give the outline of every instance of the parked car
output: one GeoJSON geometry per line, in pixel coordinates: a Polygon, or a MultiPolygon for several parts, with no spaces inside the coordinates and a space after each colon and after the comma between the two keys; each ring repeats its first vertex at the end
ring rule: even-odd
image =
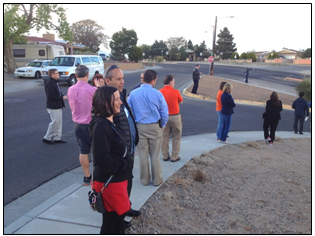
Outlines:
{"type": "Polygon", "coordinates": [[[86,65],[89,69],[89,81],[90,83],[95,74],[104,74],[104,65],[103,61],[101,57],[97,55],[67,55],[63,56],[58,56],[53,59],[50,65],[42,70],[42,77],[45,83],[49,80],[48,71],[50,69],[57,69],[60,75],[59,82],[68,82],[69,86],[76,84],[77,81],[75,75],[75,70],[78,65],[86,65]]]}
{"type": "Polygon", "coordinates": [[[18,78],[29,77],[33,77],[36,79],[42,78],[41,77],[41,70],[46,67],[50,65],[48,64],[53,60],[34,60],[26,65],[26,67],[20,67],[16,69],[15,68],[14,75],[20,77],[18,78]]]}

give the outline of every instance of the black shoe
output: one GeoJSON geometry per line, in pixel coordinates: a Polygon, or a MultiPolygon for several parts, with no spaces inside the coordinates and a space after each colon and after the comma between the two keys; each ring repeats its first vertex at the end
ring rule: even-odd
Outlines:
{"type": "Polygon", "coordinates": [[[303,132],[299,132],[299,134],[303,135],[303,132]]]}
{"type": "Polygon", "coordinates": [[[124,228],[126,229],[132,226],[132,223],[127,221],[124,221],[124,228]]]}
{"type": "Polygon", "coordinates": [[[55,143],[68,143],[64,140],[54,140],[55,143]]]}
{"type": "Polygon", "coordinates": [[[167,161],[170,160],[170,157],[166,158],[168,159],[163,159],[163,161],[167,161]]]}
{"type": "Polygon", "coordinates": [[[137,210],[131,209],[126,213],[127,216],[132,217],[137,217],[141,215],[141,212],[137,210]]]}
{"type": "Polygon", "coordinates": [[[48,140],[44,138],[42,141],[47,144],[54,144],[56,142],[49,140],[48,140]]]}
{"type": "Polygon", "coordinates": [[[297,134],[297,131],[293,132],[296,134],[297,134]]]}

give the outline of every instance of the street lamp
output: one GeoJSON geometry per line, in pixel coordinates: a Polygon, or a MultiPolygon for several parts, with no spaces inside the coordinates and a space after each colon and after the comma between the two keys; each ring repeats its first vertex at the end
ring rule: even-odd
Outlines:
{"type": "MultiPolygon", "coordinates": [[[[214,57],[214,51],[216,36],[217,21],[217,17],[216,15],[215,22],[214,31],[213,40],[213,44],[212,51],[214,57]]],[[[214,60],[211,64],[211,70],[210,74],[213,75],[213,70],[214,60]]],[[[226,16],[219,19],[219,20],[223,18],[234,18],[234,16],[226,16]]]]}

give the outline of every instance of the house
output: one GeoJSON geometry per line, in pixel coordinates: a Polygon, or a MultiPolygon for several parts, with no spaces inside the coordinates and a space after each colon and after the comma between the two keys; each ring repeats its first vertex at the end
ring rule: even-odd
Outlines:
{"type": "Polygon", "coordinates": [[[289,49],[284,47],[281,51],[277,52],[280,57],[286,59],[297,59],[301,57],[302,53],[301,51],[293,50],[294,49],[289,49]]]}
{"type": "Polygon", "coordinates": [[[185,49],[185,50],[188,55],[189,60],[191,61],[195,61],[196,59],[196,55],[194,51],[188,48],[185,49]]]}
{"type": "Polygon", "coordinates": [[[267,59],[269,54],[271,53],[267,51],[263,51],[261,52],[254,52],[254,55],[255,53],[257,60],[258,58],[267,59]]]}

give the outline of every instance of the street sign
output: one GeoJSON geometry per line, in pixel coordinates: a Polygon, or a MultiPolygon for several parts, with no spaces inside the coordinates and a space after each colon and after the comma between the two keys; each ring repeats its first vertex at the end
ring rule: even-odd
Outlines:
{"type": "Polygon", "coordinates": [[[214,61],[214,57],[213,56],[209,56],[208,59],[209,62],[213,62],[214,61]]]}

